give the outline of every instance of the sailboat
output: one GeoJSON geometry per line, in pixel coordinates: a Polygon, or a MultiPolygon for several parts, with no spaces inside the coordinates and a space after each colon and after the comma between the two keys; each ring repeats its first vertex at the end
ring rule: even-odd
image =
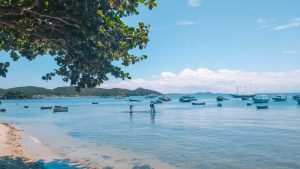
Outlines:
{"type": "Polygon", "coordinates": [[[246,98],[252,98],[256,96],[255,94],[250,93],[246,93],[246,86],[245,88],[245,92],[243,94],[239,94],[239,89],[237,86],[237,93],[235,94],[229,94],[234,98],[240,98],[246,100],[246,98]]]}

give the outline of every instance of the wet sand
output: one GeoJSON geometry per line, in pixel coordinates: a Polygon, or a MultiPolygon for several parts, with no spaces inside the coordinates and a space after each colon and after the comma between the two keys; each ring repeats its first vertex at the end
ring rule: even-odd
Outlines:
{"type": "MultiPolygon", "coordinates": [[[[0,122],[0,168],[3,167],[7,168],[7,164],[12,164],[13,166],[22,165],[20,168],[27,168],[38,169],[42,168],[42,165],[56,165],[60,163],[65,163],[70,166],[75,166],[92,169],[102,169],[106,168],[121,169],[150,169],[154,168],[159,169],[161,168],[166,169],[178,168],[168,164],[164,164],[159,161],[146,158],[140,159],[142,157],[125,151],[106,146],[102,147],[98,147],[92,150],[84,148],[80,148],[76,150],[64,150],[61,146],[58,150],[47,144],[45,144],[34,136],[29,134],[24,131],[17,129],[19,128],[6,123],[2,124],[0,122]],[[25,167],[30,165],[30,167],[25,167]]],[[[66,143],[71,144],[73,141],[68,138],[63,139],[66,143]]],[[[12,169],[17,169],[19,167],[14,168],[12,169]]],[[[80,144],[77,141],[76,144],[80,144]]]]}

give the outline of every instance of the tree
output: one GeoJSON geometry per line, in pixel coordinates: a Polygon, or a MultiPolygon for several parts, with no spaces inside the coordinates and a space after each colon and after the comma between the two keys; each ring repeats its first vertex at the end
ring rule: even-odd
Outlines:
{"type": "Polygon", "coordinates": [[[29,94],[22,91],[9,91],[5,93],[2,98],[5,99],[28,99],[33,98],[33,96],[29,94]]]}
{"type": "MultiPolygon", "coordinates": [[[[141,49],[145,48],[149,40],[148,35],[150,26],[140,22],[138,27],[131,27],[125,24],[122,19],[129,16],[139,14],[138,7],[144,5],[151,9],[156,6],[155,0],[0,0],[0,49],[10,53],[10,57],[15,61],[22,57],[32,60],[41,55],[49,54],[53,56],[59,68],[41,77],[45,80],[51,80],[54,75],[61,75],[64,81],[76,86],[77,90],[84,87],[93,88],[107,80],[109,74],[117,78],[125,79],[130,77],[129,73],[125,72],[119,67],[112,64],[116,61],[125,66],[138,62],[146,58],[146,55],[138,56],[130,54],[130,50],[137,48],[141,49]]],[[[9,66],[9,62],[0,63],[0,76],[5,77],[9,66]]]]}

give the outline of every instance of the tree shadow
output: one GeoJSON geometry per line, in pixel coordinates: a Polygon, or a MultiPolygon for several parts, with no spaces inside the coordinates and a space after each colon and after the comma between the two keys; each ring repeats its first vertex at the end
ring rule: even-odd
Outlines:
{"type": "Polygon", "coordinates": [[[73,164],[68,160],[54,160],[50,162],[45,162],[41,160],[40,161],[32,162],[28,161],[28,159],[18,157],[14,158],[10,156],[3,156],[5,157],[0,157],[0,169],[83,169],[79,165],[73,164]]]}

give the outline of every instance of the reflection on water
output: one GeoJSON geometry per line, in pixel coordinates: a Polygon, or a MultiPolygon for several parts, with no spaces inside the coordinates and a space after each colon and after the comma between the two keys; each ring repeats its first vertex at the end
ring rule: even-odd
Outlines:
{"type": "MultiPolygon", "coordinates": [[[[151,124],[155,124],[155,118],[156,112],[151,111],[147,112],[150,114],[150,122],[151,124]]],[[[139,112],[131,112],[133,113],[129,113],[130,124],[131,123],[133,123],[133,116],[137,113],[139,112]]]]}
{"type": "MultiPolygon", "coordinates": [[[[199,100],[207,102],[205,106],[194,106],[189,103],[178,103],[179,96],[175,95],[173,101],[155,105],[156,113],[151,112],[149,107],[150,101],[145,99],[142,103],[134,103],[133,113],[128,113],[130,104],[127,99],[121,100],[110,98],[105,99],[95,98],[43,99],[15,101],[17,100],[4,101],[2,107],[7,109],[7,113],[0,115],[0,121],[15,122],[29,130],[45,142],[56,145],[58,151],[70,152],[78,155],[79,159],[83,148],[85,151],[84,156],[96,161],[100,158],[104,163],[108,161],[115,162],[114,159],[102,159],[102,155],[111,156],[120,153],[110,154],[100,154],[94,157],[98,153],[106,150],[98,150],[94,153],[97,147],[108,145],[121,150],[143,155],[150,159],[158,159],[166,164],[179,168],[190,169],[213,169],[234,168],[249,169],[258,168],[287,169],[300,168],[300,107],[290,96],[287,102],[278,103],[274,102],[269,103],[269,109],[257,111],[255,105],[247,106],[245,101],[238,99],[231,99],[222,103],[223,107],[218,109],[215,96],[195,95],[199,100]],[[39,106],[52,106],[54,105],[69,106],[69,112],[53,114],[50,110],[41,111],[39,106]],[[77,143],[65,145],[66,137],[83,142],[81,146],[77,143]],[[91,101],[98,101],[99,105],[91,105],[91,101]],[[23,105],[28,105],[30,109],[24,109],[23,105]],[[81,153],[75,153],[78,149],[81,153]]],[[[150,161],[139,165],[152,165],[156,162],[150,161]]],[[[137,157],[133,156],[125,160],[132,162],[137,157]]],[[[135,99],[144,100],[142,96],[135,99]]]]}
{"type": "Polygon", "coordinates": [[[155,124],[155,116],[156,112],[151,112],[150,115],[151,119],[151,123],[154,124],[155,124]]]}

